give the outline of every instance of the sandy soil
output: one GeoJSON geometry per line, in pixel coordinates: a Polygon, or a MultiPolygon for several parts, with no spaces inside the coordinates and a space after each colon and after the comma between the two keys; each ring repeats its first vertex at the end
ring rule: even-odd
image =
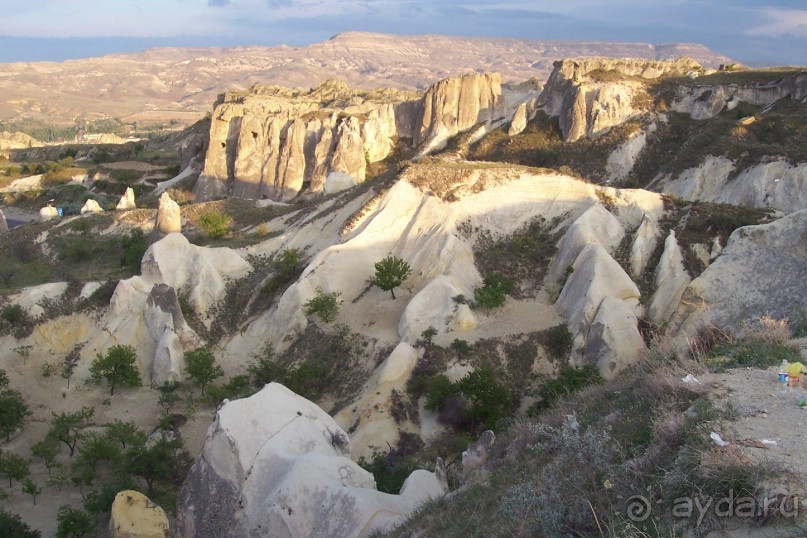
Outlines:
{"type": "MultiPolygon", "coordinates": [[[[57,374],[43,378],[42,365],[47,362],[60,364],[65,355],[33,350],[26,359],[11,350],[19,344],[10,337],[0,338],[0,368],[7,371],[12,387],[20,391],[32,412],[22,431],[6,443],[4,438],[0,444],[0,449],[19,454],[27,458],[31,457],[30,447],[44,438],[49,428],[53,412],[72,412],[89,405],[95,409],[93,423],[98,426],[115,420],[132,421],[149,434],[155,429],[161,409],[157,403],[159,392],[146,386],[136,389],[118,389],[111,399],[107,387],[87,383],[82,379],[73,379],[68,390],[66,381],[57,374]]],[[[10,497],[1,503],[5,510],[16,513],[33,528],[40,530],[45,537],[55,535],[57,510],[64,503],[81,509],[83,499],[78,489],[71,486],[47,486],[48,472],[40,459],[31,459],[30,477],[42,490],[35,506],[31,497],[23,493],[19,484],[15,482],[9,490],[7,480],[3,487],[10,497]]],[[[189,420],[180,430],[187,450],[195,458],[203,445],[206,431],[213,417],[214,409],[200,407],[190,410],[181,402],[172,412],[186,414],[190,411],[189,420]]],[[[64,469],[71,464],[68,449],[64,445],[58,460],[64,469]]],[[[164,507],[168,511],[173,511],[173,507],[164,507]]]]}

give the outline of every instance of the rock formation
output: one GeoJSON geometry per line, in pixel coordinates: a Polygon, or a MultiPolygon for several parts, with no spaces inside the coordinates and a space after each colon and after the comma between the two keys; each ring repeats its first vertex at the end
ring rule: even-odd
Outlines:
{"type": "Polygon", "coordinates": [[[9,229],[7,221],[4,213],[0,209],[0,233],[4,233],[9,231],[9,229]]]}
{"type": "Polygon", "coordinates": [[[92,213],[100,213],[104,211],[100,206],[96,200],[92,199],[88,199],[83,206],[80,211],[81,214],[92,213]]]}
{"type": "Polygon", "coordinates": [[[155,224],[150,237],[150,242],[155,242],[171,233],[181,233],[181,212],[178,204],[172,200],[168,193],[164,192],[160,197],[159,204],[155,219],[155,224]]]}
{"type": "Polygon", "coordinates": [[[621,76],[654,79],[667,74],[683,75],[701,70],[701,66],[694,61],[686,58],[674,61],[618,60],[602,58],[568,59],[555,62],[554,69],[538,99],[538,104],[549,116],[558,116],[563,137],[565,141],[574,141],[584,137],[595,137],[622,123],[634,115],[644,111],[634,108],[633,99],[637,93],[644,91],[642,83],[628,80],[617,82],[603,82],[595,75],[605,72],[612,72],[621,76]]]}
{"type": "Polygon", "coordinates": [[[185,367],[184,358],[184,350],[200,347],[202,341],[186,323],[174,288],[164,283],[154,285],[147,298],[144,313],[145,324],[152,338],[157,344],[151,371],[151,380],[153,384],[160,386],[166,383],[177,382],[183,380],[185,367]]]}
{"type": "Polygon", "coordinates": [[[399,495],[377,492],[372,475],[349,459],[350,441],[346,433],[320,408],[276,383],[270,383],[251,398],[222,403],[209,430],[201,454],[193,466],[180,492],[177,511],[177,532],[179,536],[218,536],[359,537],[376,530],[387,529],[400,522],[416,507],[431,498],[442,496],[446,491],[442,477],[426,471],[414,471],[404,484],[399,495]]]}
{"type": "Polygon", "coordinates": [[[130,187],[127,187],[125,193],[121,197],[118,202],[116,206],[116,210],[128,210],[137,208],[136,207],[134,190],[130,187]]]}
{"type": "Polygon", "coordinates": [[[382,160],[392,151],[394,137],[398,136],[395,111],[409,95],[391,90],[372,92],[353,91],[340,81],[327,81],[319,87],[306,93],[278,88],[255,88],[249,92],[235,92],[223,94],[216,106],[210,128],[210,140],[203,172],[194,190],[199,200],[208,200],[229,194],[243,198],[267,198],[278,201],[287,201],[305,189],[312,192],[320,192],[326,177],[334,171],[349,175],[358,183],[364,181],[366,164],[382,160]]]}
{"type": "Polygon", "coordinates": [[[39,214],[41,221],[46,221],[51,220],[56,218],[60,218],[59,214],[58,209],[48,204],[48,205],[40,209],[39,214]]]}
{"type": "Polygon", "coordinates": [[[677,96],[671,107],[674,111],[688,114],[694,119],[705,119],[713,117],[725,109],[732,110],[742,102],[765,106],[787,97],[800,101],[807,97],[807,73],[801,72],[773,82],[764,84],[752,82],[741,84],[696,85],[680,88],[677,96]]]}
{"type": "Polygon", "coordinates": [[[351,90],[341,81],[327,81],[316,89],[306,93],[278,88],[254,88],[248,92],[229,92],[221,96],[214,111],[210,129],[210,141],[203,171],[194,189],[197,199],[202,201],[230,195],[241,198],[266,198],[278,201],[288,201],[302,192],[320,193],[329,174],[336,172],[350,176],[356,184],[364,181],[367,165],[380,161],[390,155],[398,138],[410,138],[426,152],[443,147],[449,137],[481,123],[489,126],[494,121],[504,119],[504,104],[499,76],[473,74],[441,81],[428,89],[422,98],[396,91],[364,92],[351,90]]]}
{"type": "Polygon", "coordinates": [[[768,314],[777,319],[788,318],[807,307],[804,299],[807,295],[807,242],[804,237],[807,224],[807,210],[802,210],[767,224],[740,228],[734,231],[723,251],[701,275],[693,280],[684,292],[680,304],[671,319],[670,328],[673,333],[693,337],[702,326],[710,324],[738,331],[744,322],[768,314]]]}
{"type": "Polygon", "coordinates": [[[37,146],[42,146],[43,144],[29,135],[21,132],[12,132],[4,131],[0,133],[0,150],[8,150],[25,149],[37,146]]]}
{"type": "Polygon", "coordinates": [[[656,291],[651,299],[647,317],[655,323],[660,324],[667,320],[678,305],[684,290],[691,280],[684,267],[683,255],[676,239],[675,232],[671,230],[665,242],[663,252],[657,268],[655,281],[656,291]]]}
{"type": "Polygon", "coordinates": [[[166,538],[170,536],[169,522],[164,510],[140,492],[132,490],[118,492],[112,505],[107,535],[111,538],[166,538]]]}

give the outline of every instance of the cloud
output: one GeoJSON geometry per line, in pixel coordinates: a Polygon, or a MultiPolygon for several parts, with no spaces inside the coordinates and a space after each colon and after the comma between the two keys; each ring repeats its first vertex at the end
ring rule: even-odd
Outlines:
{"type": "Polygon", "coordinates": [[[208,0],[208,6],[217,7],[223,7],[228,5],[229,4],[229,0],[208,0]]]}
{"type": "Polygon", "coordinates": [[[787,35],[791,35],[797,37],[807,37],[807,10],[769,8],[763,10],[764,14],[770,21],[769,23],[749,29],[745,32],[747,35],[777,37],[781,37],[787,35]]]}

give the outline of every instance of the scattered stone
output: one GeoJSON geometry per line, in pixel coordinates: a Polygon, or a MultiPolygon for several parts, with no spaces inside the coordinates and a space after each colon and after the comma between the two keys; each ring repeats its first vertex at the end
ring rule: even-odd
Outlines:
{"type": "Polygon", "coordinates": [[[80,214],[93,213],[100,213],[104,211],[100,206],[96,200],[92,199],[88,199],[80,210],[80,214]]]}

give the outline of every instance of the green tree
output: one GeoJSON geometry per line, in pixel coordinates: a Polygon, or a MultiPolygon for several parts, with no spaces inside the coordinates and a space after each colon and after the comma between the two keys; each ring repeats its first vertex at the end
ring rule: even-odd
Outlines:
{"type": "Polygon", "coordinates": [[[0,435],[5,436],[7,440],[10,440],[11,434],[22,427],[26,418],[31,414],[19,391],[7,388],[0,390],[0,435]]]}
{"type": "Polygon", "coordinates": [[[375,275],[373,279],[373,284],[385,291],[390,291],[393,299],[395,299],[394,288],[399,287],[411,274],[411,268],[405,260],[392,256],[387,257],[375,263],[375,275]]]}
{"type": "Polygon", "coordinates": [[[304,313],[308,316],[313,315],[317,315],[324,323],[330,323],[335,320],[338,315],[341,301],[337,299],[342,293],[338,291],[327,293],[320,287],[316,287],[316,296],[307,301],[303,306],[304,313]]]}
{"type": "Polygon", "coordinates": [[[59,451],[58,440],[52,437],[45,436],[46,438],[32,446],[31,451],[32,455],[41,459],[48,470],[48,475],[51,476],[51,469],[56,465],[56,461],[55,461],[59,451]]]}
{"type": "Polygon", "coordinates": [[[134,422],[124,422],[117,419],[114,422],[107,425],[106,436],[109,440],[121,444],[122,449],[126,449],[128,444],[130,446],[144,441],[146,437],[145,433],[140,430],[134,422]]]}
{"type": "Polygon", "coordinates": [[[162,386],[158,387],[160,394],[158,401],[158,403],[163,409],[166,414],[170,413],[172,407],[181,401],[181,395],[179,391],[181,384],[177,382],[170,383],[166,382],[162,386]]]}
{"type": "Polygon", "coordinates": [[[70,413],[52,414],[54,418],[49,431],[47,435],[62,442],[69,448],[71,457],[73,456],[76,445],[84,429],[89,426],[89,422],[94,414],[94,409],[90,407],[85,407],[78,411],[70,413]]]}
{"type": "Polygon", "coordinates": [[[60,372],[60,375],[62,378],[67,380],[67,389],[71,388],[70,387],[70,381],[73,375],[75,367],[74,362],[66,361],[63,366],[60,372]]]}
{"type": "Polygon", "coordinates": [[[170,480],[183,469],[187,466],[186,458],[182,448],[182,443],[180,439],[162,434],[155,442],[141,443],[131,448],[127,453],[127,470],[131,473],[142,478],[146,481],[149,496],[153,495],[153,486],[155,481],[166,481],[170,480]]]}
{"type": "Polygon", "coordinates": [[[206,347],[202,347],[187,353],[185,356],[187,363],[186,372],[193,382],[200,387],[202,394],[209,383],[223,375],[223,370],[216,362],[215,358],[211,350],[206,347]]]}
{"type": "Polygon", "coordinates": [[[9,481],[9,487],[12,488],[12,480],[20,481],[27,477],[30,473],[28,463],[26,459],[19,455],[14,453],[10,453],[0,452],[0,471],[9,481]]]}
{"type": "Polygon", "coordinates": [[[71,466],[73,483],[80,486],[92,484],[101,473],[107,475],[114,473],[116,465],[120,461],[121,451],[113,440],[96,432],[92,432],[84,436],[76,457],[71,466]],[[102,467],[98,464],[102,462],[106,463],[102,467]]]}
{"type": "Polygon", "coordinates": [[[0,536],[7,538],[41,538],[41,532],[32,529],[24,522],[23,522],[19,515],[7,512],[4,510],[0,509],[0,536]]]}
{"type": "Polygon", "coordinates": [[[105,379],[110,385],[110,395],[114,395],[115,386],[122,386],[135,387],[141,384],[140,375],[136,365],[136,350],[131,346],[116,345],[108,349],[106,355],[97,355],[90,368],[91,377],[93,381],[99,384],[105,379]]]}
{"type": "Polygon", "coordinates": [[[58,510],[57,519],[58,525],[56,534],[57,538],[81,538],[94,534],[96,525],[92,517],[82,510],[75,509],[67,505],[62,505],[58,510]]]}
{"type": "Polygon", "coordinates": [[[29,479],[25,478],[22,483],[22,489],[24,493],[31,495],[33,500],[33,504],[36,505],[37,496],[43,491],[36,483],[29,479]]]}

